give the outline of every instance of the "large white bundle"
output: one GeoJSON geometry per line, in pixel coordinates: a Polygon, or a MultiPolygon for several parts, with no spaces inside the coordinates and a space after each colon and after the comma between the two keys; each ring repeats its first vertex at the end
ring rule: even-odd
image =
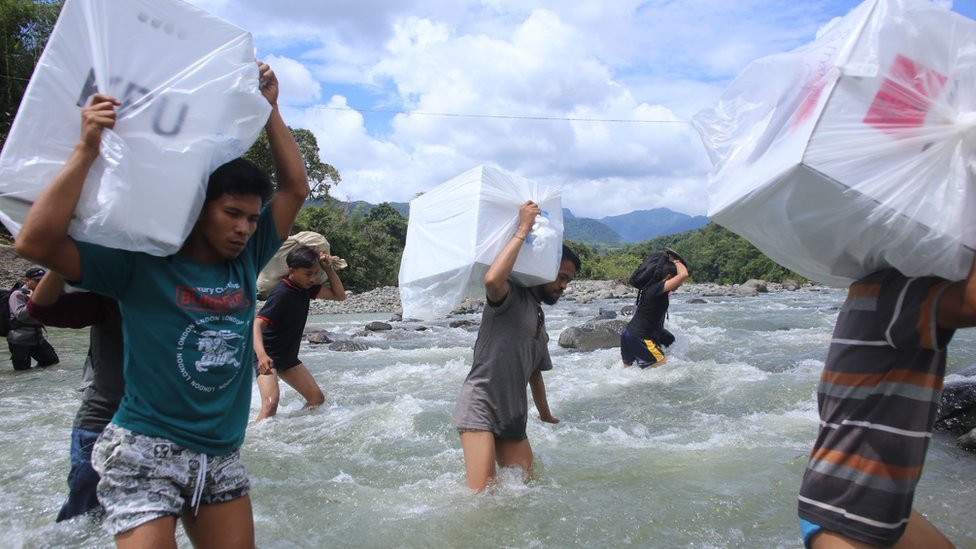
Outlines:
{"type": "Polygon", "coordinates": [[[242,154],[256,139],[271,109],[258,88],[258,74],[250,34],[179,0],[67,0],[29,85],[0,158],[0,220],[16,235],[27,209],[64,163],[80,135],[80,109],[96,91],[121,99],[115,130],[103,133],[101,154],[89,174],[69,232],[75,239],[163,256],[177,251],[190,231],[203,203],[208,175],[221,164],[242,154]]]}
{"type": "Polygon", "coordinates": [[[519,253],[511,276],[517,283],[528,286],[554,281],[557,275],[562,252],[563,221],[560,189],[545,186],[493,167],[479,166],[444,183],[411,201],[407,237],[399,273],[399,288],[404,317],[429,320],[446,315],[467,298],[484,297],[483,275],[496,256],[511,238],[518,225],[520,207],[527,199],[536,202],[544,212],[519,253]]]}
{"type": "Polygon", "coordinates": [[[710,180],[709,217],[752,242],[771,259],[813,280],[841,286],[881,268],[894,267],[909,275],[936,275],[955,280],[967,276],[976,246],[976,194],[974,190],[974,155],[976,144],[976,23],[926,0],[868,0],[824,31],[815,42],[791,52],[754,61],[731,85],[716,108],[698,114],[694,119],[715,164],[710,180]]]}

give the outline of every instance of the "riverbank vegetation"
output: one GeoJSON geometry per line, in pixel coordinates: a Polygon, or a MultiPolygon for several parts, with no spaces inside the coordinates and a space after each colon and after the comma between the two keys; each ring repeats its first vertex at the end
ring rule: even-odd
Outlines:
{"type": "Polygon", "coordinates": [[[802,282],[806,279],[773,262],[745,239],[714,223],[710,223],[704,227],[676,234],[659,237],[613,250],[597,251],[581,243],[567,243],[579,253],[583,263],[580,278],[607,280],[626,279],[650,252],[670,248],[678,252],[688,264],[692,282],[700,283],[737,284],[754,278],[776,283],[791,279],[802,282]]]}
{"type": "MultiPolygon", "coordinates": [[[[771,261],[747,241],[713,222],[703,228],[658,238],[612,250],[596,250],[583,243],[566,241],[580,255],[583,265],[578,277],[582,279],[611,280],[626,279],[650,251],[659,250],[669,247],[679,252],[689,264],[693,282],[727,284],[741,283],[754,278],[776,283],[791,278],[800,282],[805,279],[771,261]]],[[[362,206],[352,209],[344,203],[329,198],[321,205],[304,207],[296,221],[296,230],[310,230],[325,235],[330,242],[333,253],[347,259],[350,267],[340,273],[346,286],[363,292],[381,286],[395,286],[402,252],[406,241],[407,219],[386,202],[368,209],[362,206]]]]}

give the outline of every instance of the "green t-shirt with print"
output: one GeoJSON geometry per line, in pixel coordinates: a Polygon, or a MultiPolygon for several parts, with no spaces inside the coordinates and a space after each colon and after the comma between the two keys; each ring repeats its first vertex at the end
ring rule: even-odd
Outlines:
{"type": "Polygon", "coordinates": [[[282,244],[269,207],[263,209],[256,231],[239,257],[217,264],[201,263],[178,254],[162,257],[78,242],[83,276],[80,287],[117,299],[123,319],[125,393],[113,422],[137,433],[165,438],[196,451],[215,456],[228,453],[241,446],[249,413],[253,374],[252,325],[255,312],[257,274],[282,244]]]}

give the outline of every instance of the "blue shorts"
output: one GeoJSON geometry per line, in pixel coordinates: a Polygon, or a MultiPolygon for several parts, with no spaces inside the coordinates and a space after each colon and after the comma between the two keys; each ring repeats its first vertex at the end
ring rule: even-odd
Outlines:
{"type": "Polygon", "coordinates": [[[815,535],[823,530],[822,527],[805,519],[799,519],[803,542],[805,547],[808,549],[812,549],[812,540],[815,535]]]}
{"type": "Polygon", "coordinates": [[[630,334],[626,328],[622,331],[620,338],[620,346],[621,358],[625,365],[630,366],[636,362],[639,367],[646,368],[665,361],[665,355],[661,347],[653,341],[649,339],[640,339],[630,334]]]}

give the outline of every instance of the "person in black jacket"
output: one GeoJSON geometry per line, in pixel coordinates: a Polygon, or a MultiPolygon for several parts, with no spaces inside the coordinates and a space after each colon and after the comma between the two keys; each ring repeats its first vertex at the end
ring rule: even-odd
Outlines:
{"type": "Polygon", "coordinates": [[[659,262],[661,266],[650,280],[639,290],[635,305],[635,314],[621,334],[621,355],[625,368],[636,363],[641,368],[656,367],[664,364],[667,360],[663,349],[674,342],[674,336],[664,328],[664,321],[669,308],[669,294],[680,286],[689,275],[688,268],[682,259],[675,254],[667,252],[653,252],[662,255],[659,262]]]}

